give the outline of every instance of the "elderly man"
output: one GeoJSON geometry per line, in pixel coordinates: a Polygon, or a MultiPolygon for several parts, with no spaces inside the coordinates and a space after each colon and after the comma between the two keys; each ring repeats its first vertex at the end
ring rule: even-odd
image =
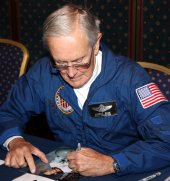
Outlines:
{"type": "Polygon", "coordinates": [[[124,57],[116,56],[103,44],[100,42],[102,35],[99,28],[100,21],[88,11],[80,7],[73,5],[66,5],[50,15],[45,21],[43,31],[43,37],[44,43],[49,51],[49,56],[41,59],[29,70],[27,74],[21,77],[13,88],[8,99],[3,105],[0,110],[0,127],[1,131],[0,142],[9,149],[5,161],[5,165],[17,168],[28,165],[31,171],[35,172],[35,166],[32,155],[36,155],[45,163],[48,161],[43,152],[24,139],[21,132],[22,128],[32,115],[39,114],[45,111],[49,126],[55,137],[70,147],[76,148],[77,143],[81,143],[82,149],[78,151],[74,151],[68,154],[69,166],[74,171],[86,176],[98,176],[112,173],[121,174],[143,172],[158,169],[170,165],[170,103],[164,96],[150,78],[140,66],[124,57]]]}

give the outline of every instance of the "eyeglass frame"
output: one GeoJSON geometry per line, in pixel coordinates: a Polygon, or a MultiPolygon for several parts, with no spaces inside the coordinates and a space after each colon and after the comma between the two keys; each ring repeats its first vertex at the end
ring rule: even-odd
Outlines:
{"type": "MultiPolygon", "coordinates": [[[[79,63],[81,64],[74,63],[76,64],[72,63],[72,65],[64,65],[65,64],[68,64],[68,61],[67,63],[63,63],[63,64],[61,67],[58,66],[54,60],[52,61],[53,65],[54,68],[59,71],[67,71],[69,67],[72,67],[77,70],[86,69],[88,69],[89,68],[91,64],[94,51],[93,47],[91,53],[89,60],[89,62],[87,63],[79,63]]],[[[80,62],[83,62],[83,60],[85,57],[81,59],[82,61],[80,62]]]]}

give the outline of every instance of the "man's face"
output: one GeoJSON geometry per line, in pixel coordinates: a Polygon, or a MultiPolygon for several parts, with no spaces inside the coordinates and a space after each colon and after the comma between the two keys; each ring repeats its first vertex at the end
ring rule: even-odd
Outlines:
{"type": "Polygon", "coordinates": [[[81,31],[75,31],[75,32],[69,35],[70,36],[53,37],[49,37],[48,40],[48,46],[51,54],[54,60],[56,66],[59,70],[61,75],[66,82],[70,84],[73,88],[79,88],[83,86],[91,77],[92,76],[95,65],[95,59],[99,49],[99,44],[100,38],[98,38],[98,40],[95,46],[91,47],[88,42],[88,40],[85,33],[81,31]]]}

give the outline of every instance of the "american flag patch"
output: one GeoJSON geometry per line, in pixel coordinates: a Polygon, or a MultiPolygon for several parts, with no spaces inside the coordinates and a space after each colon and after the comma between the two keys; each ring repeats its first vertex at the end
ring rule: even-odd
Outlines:
{"type": "Polygon", "coordinates": [[[153,83],[149,83],[151,84],[148,84],[144,86],[137,88],[136,91],[138,97],[144,109],[149,107],[159,102],[163,101],[167,101],[166,97],[165,97],[159,89],[157,85],[153,83]]]}

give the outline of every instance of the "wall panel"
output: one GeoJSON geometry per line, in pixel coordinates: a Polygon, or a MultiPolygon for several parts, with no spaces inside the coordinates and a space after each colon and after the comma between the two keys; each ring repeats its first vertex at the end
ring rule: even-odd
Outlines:
{"type": "Polygon", "coordinates": [[[5,0],[1,0],[0,5],[0,38],[10,38],[10,31],[9,26],[10,28],[9,24],[10,26],[9,19],[9,1],[5,0]]]}
{"type": "Polygon", "coordinates": [[[142,38],[139,40],[141,47],[140,45],[141,48],[138,55],[136,59],[139,60],[143,60],[156,63],[167,66],[170,66],[170,1],[168,0],[160,0],[162,1],[154,0],[143,0],[143,8],[142,6],[143,14],[143,19],[142,23],[143,23],[141,28],[143,29],[142,35],[138,36],[142,38]]]}
{"type": "Polygon", "coordinates": [[[170,23],[169,19],[170,13],[170,0],[115,0],[116,1],[108,0],[66,0],[2,0],[0,8],[0,37],[6,37],[11,38],[25,44],[29,50],[30,54],[30,61],[33,65],[37,60],[37,59],[45,55],[47,51],[43,48],[42,41],[42,25],[45,19],[52,11],[69,2],[72,2],[76,4],[82,4],[86,6],[100,18],[102,22],[101,29],[103,33],[103,41],[110,46],[115,54],[119,54],[127,56],[137,61],[145,60],[146,61],[158,63],[163,65],[170,66],[170,52],[169,48],[170,34],[170,23]]]}

